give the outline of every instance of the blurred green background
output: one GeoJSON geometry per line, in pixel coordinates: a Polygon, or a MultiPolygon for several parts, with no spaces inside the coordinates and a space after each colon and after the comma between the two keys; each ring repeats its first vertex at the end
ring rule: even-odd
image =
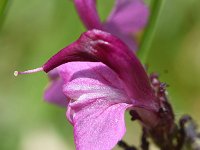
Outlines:
{"type": "MultiPolygon", "coordinates": [[[[15,77],[13,75],[13,70],[25,70],[41,66],[48,58],[67,45],[76,39],[85,29],[79,19],[74,8],[72,0],[34,0],[30,1],[22,0],[12,0],[9,4],[8,10],[4,18],[4,23],[0,32],[0,101],[0,150],[72,150],[74,149],[72,128],[65,118],[65,108],[59,108],[43,101],[43,96],[44,87],[49,83],[46,74],[40,73],[15,77]]],[[[200,0],[166,0],[158,25],[151,49],[148,61],[149,71],[155,71],[159,73],[162,81],[167,82],[170,86],[168,89],[171,102],[175,111],[176,119],[186,113],[192,115],[195,120],[200,124],[200,55],[200,0]]],[[[124,138],[127,142],[138,144],[139,126],[135,123],[131,122],[128,113],[126,116],[127,129],[128,131],[124,138]]],[[[98,0],[98,9],[102,18],[105,19],[111,8],[114,0],[98,0]]],[[[1,0],[0,5],[2,5],[5,0],[1,0]]]]}

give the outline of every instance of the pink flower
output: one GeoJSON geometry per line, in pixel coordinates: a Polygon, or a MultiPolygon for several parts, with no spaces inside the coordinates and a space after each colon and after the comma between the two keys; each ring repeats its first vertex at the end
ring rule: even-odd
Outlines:
{"type": "MultiPolygon", "coordinates": [[[[116,3],[110,15],[106,21],[105,23],[102,23],[99,18],[98,14],[96,10],[96,0],[74,0],[75,5],[80,16],[80,17],[87,28],[88,29],[92,29],[94,28],[104,30],[113,34],[120,38],[126,44],[134,51],[137,50],[137,46],[135,40],[134,42],[133,37],[139,30],[143,29],[147,22],[149,13],[148,11],[148,7],[144,4],[143,0],[116,0],[116,3]]],[[[44,99],[49,102],[52,103],[56,104],[60,106],[66,106],[65,95],[61,92],[63,83],[62,79],[60,79],[58,73],[54,70],[52,74],[51,71],[49,75],[51,81],[44,94],[44,99]],[[57,76],[56,78],[51,76],[54,74],[53,76],[57,76]]]]}
{"type": "Polygon", "coordinates": [[[104,23],[101,22],[96,8],[96,0],[74,0],[75,5],[77,9],[77,11],[80,17],[87,29],[98,29],[106,31],[110,33],[111,33],[119,38],[129,46],[133,51],[137,50],[137,45],[133,39],[134,35],[139,31],[144,28],[147,23],[148,19],[149,13],[148,7],[144,4],[143,0],[116,0],[115,4],[110,14],[107,19],[104,23]]]}
{"type": "Polygon", "coordinates": [[[68,119],[74,127],[74,135],[76,147],[77,150],[86,150],[90,149],[95,150],[109,150],[113,148],[119,140],[121,140],[126,130],[124,119],[124,113],[126,109],[131,109],[136,111],[142,124],[147,128],[157,127],[161,120],[159,113],[161,107],[160,102],[156,96],[148,77],[142,65],[133,52],[119,39],[109,33],[99,30],[91,30],[82,34],[78,40],[63,49],[51,58],[40,68],[23,72],[18,72],[21,74],[35,72],[43,70],[47,73],[55,68],[57,68],[62,81],[63,86],[62,88],[66,98],[67,113],[66,114],[68,119]]]}

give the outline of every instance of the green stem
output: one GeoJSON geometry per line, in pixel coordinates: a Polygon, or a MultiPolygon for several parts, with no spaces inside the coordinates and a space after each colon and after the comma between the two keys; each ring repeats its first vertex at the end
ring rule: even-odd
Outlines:
{"type": "Polygon", "coordinates": [[[0,31],[4,21],[7,8],[8,8],[9,0],[0,0],[0,31]]]}
{"type": "Polygon", "coordinates": [[[146,63],[148,54],[149,54],[150,49],[155,33],[157,25],[157,24],[160,14],[162,6],[163,6],[164,0],[151,0],[150,9],[151,9],[151,13],[148,25],[146,29],[142,38],[142,39],[139,50],[137,54],[138,54],[138,56],[144,65],[146,63]]]}

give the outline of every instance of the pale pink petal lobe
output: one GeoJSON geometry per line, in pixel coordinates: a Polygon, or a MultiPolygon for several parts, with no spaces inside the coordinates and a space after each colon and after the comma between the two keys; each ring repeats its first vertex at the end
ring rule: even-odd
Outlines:
{"type": "Polygon", "coordinates": [[[112,149],[123,136],[125,132],[124,113],[127,108],[132,106],[130,99],[127,96],[124,90],[120,80],[117,74],[104,64],[97,62],[71,62],[65,64],[58,67],[61,78],[64,78],[64,85],[63,90],[67,97],[69,97],[71,100],[68,106],[68,110],[66,114],[68,119],[74,127],[74,134],[76,149],[79,150],[108,150],[112,149]]]}
{"type": "Polygon", "coordinates": [[[123,103],[119,104],[115,104],[111,106],[107,106],[107,104],[105,104],[105,100],[97,99],[89,105],[86,106],[81,109],[75,114],[73,119],[74,127],[74,135],[76,147],[77,150],[110,150],[116,145],[119,140],[121,140],[126,131],[124,119],[124,115],[125,111],[128,106],[128,104],[123,103]]]}
{"type": "Polygon", "coordinates": [[[118,103],[132,103],[132,101],[128,98],[126,94],[119,78],[115,72],[105,65],[99,62],[71,62],[65,64],[58,67],[59,73],[64,82],[63,91],[65,94],[70,100],[70,104],[68,105],[68,109],[66,114],[69,121],[73,124],[73,116],[76,112],[77,111],[83,107],[92,103],[97,99],[104,98],[105,100],[104,102],[109,106],[118,103]]]}
{"type": "Polygon", "coordinates": [[[108,27],[109,25],[111,29],[112,25],[113,26],[125,34],[135,33],[144,28],[148,21],[149,11],[148,7],[145,4],[143,0],[116,0],[116,4],[111,13],[106,23],[108,27]]]}

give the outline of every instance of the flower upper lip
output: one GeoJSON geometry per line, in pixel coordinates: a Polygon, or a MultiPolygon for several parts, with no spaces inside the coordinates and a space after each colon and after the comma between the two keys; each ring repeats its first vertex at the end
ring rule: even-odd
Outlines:
{"type": "Polygon", "coordinates": [[[64,48],[45,63],[43,67],[44,71],[47,72],[65,63],[73,61],[83,61],[102,62],[115,71],[125,84],[126,90],[129,96],[144,102],[151,102],[155,103],[155,98],[147,75],[142,65],[138,59],[135,55],[121,40],[110,34],[106,32],[99,30],[94,29],[86,32],[81,35],[79,39],[70,45],[64,48]]]}

